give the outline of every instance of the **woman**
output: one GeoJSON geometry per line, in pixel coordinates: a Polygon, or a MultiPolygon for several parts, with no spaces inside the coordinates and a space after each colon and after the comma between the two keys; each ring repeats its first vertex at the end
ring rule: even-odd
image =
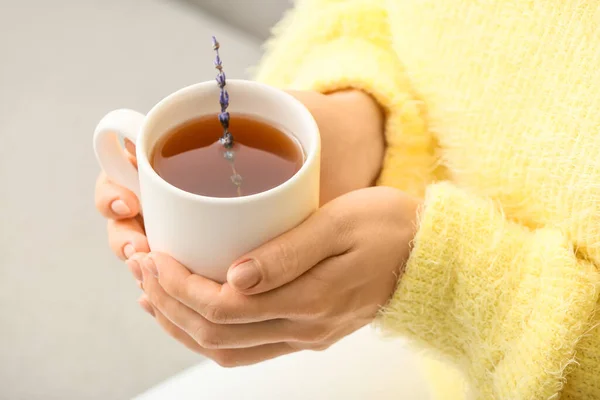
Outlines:
{"type": "Polygon", "coordinates": [[[227,284],[222,286],[192,274],[167,256],[148,252],[142,225],[135,218],[140,207],[132,194],[100,177],[96,205],[109,219],[109,237],[113,250],[127,262],[147,293],[140,303],[179,341],[224,365],[247,365],[302,349],[322,349],[375,319],[387,334],[406,336],[461,369],[479,399],[600,398],[600,314],[598,310],[600,247],[600,112],[600,4],[586,0],[441,1],[375,0],[304,0],[280,23],[257,79],[294,91],[315,116],[323,136],[323,207],[302,225],[245,256],[230,268],[227,284]],[[380,187],[366,189],[376,176],[380,187]]]}

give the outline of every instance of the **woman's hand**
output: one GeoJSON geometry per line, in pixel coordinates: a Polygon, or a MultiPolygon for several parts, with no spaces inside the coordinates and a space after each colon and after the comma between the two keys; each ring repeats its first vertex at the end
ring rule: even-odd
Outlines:
{"type": "Polygon", "coordinates": [[[171,258],[162,254],[136,255],[130,260],[143,270],[143,287],[148,297],[141,304],[154,316],[167,332],[186,345],[226,366],[247,365],[303,349],[322,350],[370,322],[392,295],[407,259],[415,230],[418,202],[395,189],[379,187],[355,191],[330,202],[298,227],[243,257],[230,268],[227,283],[221,285],[191,273],[171,258]]]}
{"type": "MultiPolygon", "coordinates": [[[[97,210],[108,220],[107,227],[109,244],[113,252],[122,260],[126,260],[137,252],[148,252],[149,248],[146,237],[142,218],[139,213],[140,209],[139,201],[134,193],[127,189],[111,182],[103,171],[96,180],[95,197],[95,202],[97,210]]],[[[137,166],[135,155],[135,147],[132,142],[126,140],[125,154],[133,165],[137,166]]],[[[132,271],[139,281],[142,271],[132,271]]]]}
{"type": "MultiPolygon", "coordinates": [[[[361,91],[348,90],[325,95],[313,92],[294,91],[290,93],[305,105],[314,117],[319,127],[322,141],[321,184],[321,203],[323,204],[345,193],[372,185],[380,170],[384,151],[383,116],[376,102],[368,95],[361,91]]],[[[100,213],[108,219],[108,235],[111,248],[116,255],[123,260],[130,258],[134,253],[149,251],[142,220],[138,215],[140,209],[138,200],[132,192],[111,182],[103,172],[97,180],[95,202],[100,213]]],[[[126,151],[131,160],[135,165],[135,146],[129,141],[126,151]]],[[[139,281],[141,272],[137,270],[131,271],[139,281]]]]}

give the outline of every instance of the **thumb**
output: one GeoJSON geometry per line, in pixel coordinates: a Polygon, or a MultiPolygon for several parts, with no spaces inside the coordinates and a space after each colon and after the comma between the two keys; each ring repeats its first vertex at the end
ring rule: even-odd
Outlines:
{"type": "Polygon", "coordinates": [[[325,259],[345,253],[350,247],[347,239],[348,235],[342,232],[348,228],[336,218],[325,207],[314,214],[299,226],[276,238],[241,258],[230,267],[227,276],[228,283],[236,290],[245,294],[257,294],[272,290],[292,281],[325,259]]]}

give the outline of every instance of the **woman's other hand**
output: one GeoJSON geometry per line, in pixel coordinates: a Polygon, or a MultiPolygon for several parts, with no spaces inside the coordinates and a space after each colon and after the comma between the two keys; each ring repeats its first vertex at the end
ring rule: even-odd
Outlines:
{"type": "Polygon", "coordinates": [[[299,226],[239,259],[229,270],[227,283],[221,285],[192,273],[167,255],[157,253],[133,258],[143,272],[143,287],[147,297],[142,299],[142,305],[154,316],[167,332],[184,344],[226,366],[248,365],[302,349],[321,350],[372,321],[380,308],[386,304],[393,293],[410,252],[410,244],[415,233],[418,201],[395,189],[379,187],[355,191],[332,201],[299,226]]]}

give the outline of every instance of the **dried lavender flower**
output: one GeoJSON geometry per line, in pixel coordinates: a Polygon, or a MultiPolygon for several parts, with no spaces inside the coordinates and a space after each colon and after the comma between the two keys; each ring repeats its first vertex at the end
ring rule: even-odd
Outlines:
{"type": "Polygon", "coordinates": [[[220,122],[224,129],[228,129],[229,125],[230,116],[228,112],[221,112],[218,117],[220,122]]]}
{"type": "Polygon", "coordinates": [[[218,72],[216,77],[216,81],[220,89],[219,102],[221,107],[221,111],[218,116],[220,124],[222,125],[224,131],[222,136],[219,141],[224,147],[223,157],[227,160],[231,167],[232,171],[231,180],[232,184],[236,186],[238,196],[242,196],[242,186],[243,178],[237,171],[235,165],[235,153],[233,136],[229,130],[230,116],[229,112],[227,111],[229,104],[229,94],[225,88],[227,83],[225,74],[223,71],[222,61],[219,54],[220,45],[216,38],[212,36],[213,49],[216,53],[214,64],[218,72]]]}
{"type": "Polygon", "coordinates": [[[213,49],[216,53],[216,57],[214,62],[215,68],[219,71],[216,78],[216,81],[220,89],[219,103],[221,107],[221,111],[219,115],[219,120],[224,130],[222,137],[219,139],[222,145],[227,148],[231,148],[233,145],[233,136],[229,130],[230,115],[227,111],[229,104],[229,95],[226,89],[226,76],[223,71],[223,67],[219,52],[220,45],[215,36],[213,36],[212,39],[213,49]]]}

